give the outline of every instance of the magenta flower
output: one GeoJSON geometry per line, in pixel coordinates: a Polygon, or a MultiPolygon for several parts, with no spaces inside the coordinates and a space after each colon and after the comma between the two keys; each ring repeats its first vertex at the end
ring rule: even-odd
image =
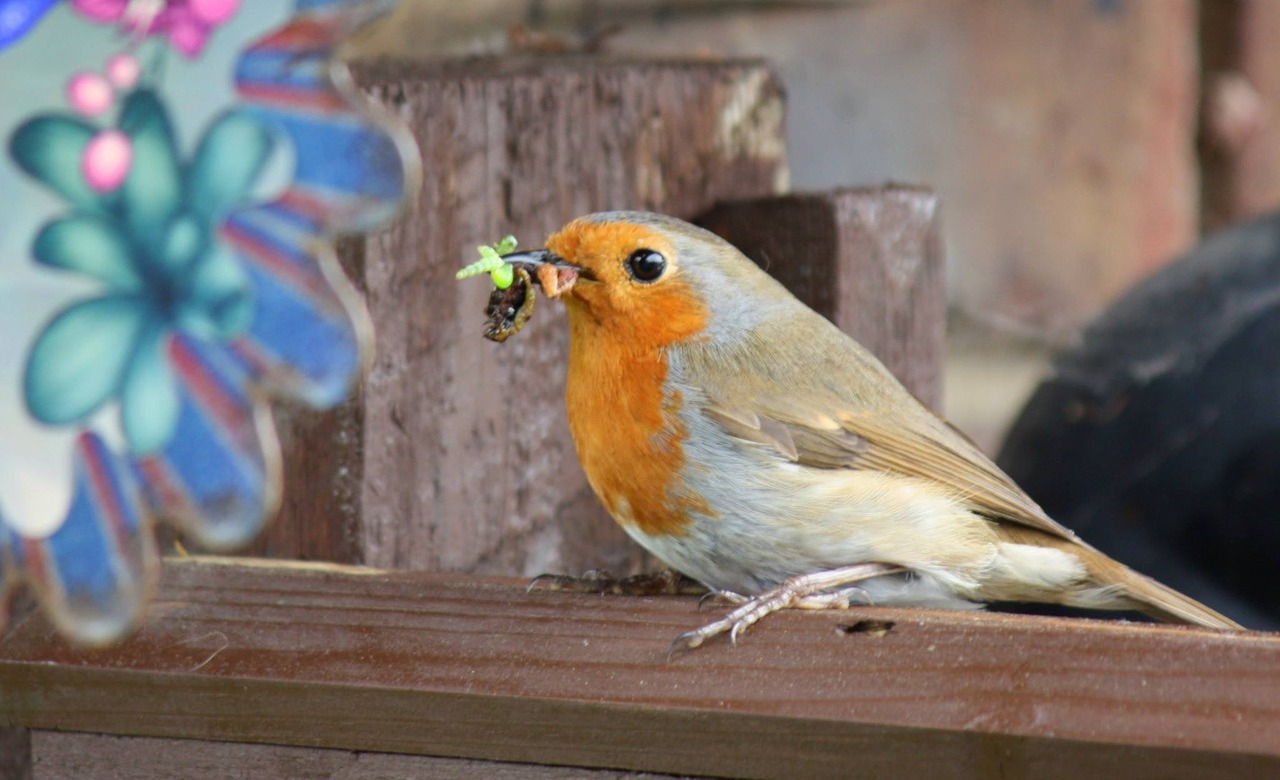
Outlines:
{"type": "Polygon", "coordinates": [[[70,0],[74,10],[88,19],[103,23],[117,23],[130,34],[138,36],[166,35],[172,47],[188,58],[198,57],[215,27],[228,21],[238,8],[239,0],[70,0]]]}

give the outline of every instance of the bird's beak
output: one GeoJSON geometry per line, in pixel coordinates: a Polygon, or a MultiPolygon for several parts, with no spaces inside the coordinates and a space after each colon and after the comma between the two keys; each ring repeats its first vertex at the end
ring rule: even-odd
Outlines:
{"type": "Polygon", "coordinates": [[[502,259],[510,265],[523,269],[533,278],[537,280],[544,293],[549,297],[555,298],[569,291],[583,273],[584,269],[573,265],[546,249],[538,249],[504,255],[502,259]]]}

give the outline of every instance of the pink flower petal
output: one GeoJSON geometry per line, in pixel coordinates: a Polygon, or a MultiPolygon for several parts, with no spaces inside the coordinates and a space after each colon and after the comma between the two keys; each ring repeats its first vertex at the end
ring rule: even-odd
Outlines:
{"type": "Polygon", "coordinates": [[[188,0],[187,5],[192,15],[202,23],[211,27],[225,22],[237,11],[239,4],[239,0],[188,0]]]}
{"type": "Polygon", "coordinates": [[[173,47],[181,53],[189,58],[197,56],[203,49],[209,34],[209,29],[189,18],[174,18],[168,28],[168,36],[173,47]]]}
{"type": "Polygon", "coordinates": [[[132,142],[126,134],[118,130],[111,129],[100,132],[89,141],[84,150],[81,162],[82,174],[90,187],[101,194],[117,190],[127,177],[132,161],[132,142]]]}
{"type": "Polygon", "coordinates": [[[124,90],[132,88],[137,82],[140,72],[140,66],[137,60],[132,54],[120,53],[110,57],[105,66],[106,78],[118,89],[124,90]]]}
{"type": "Polygon", "coordinates": [[[72,7],[78,13],[95,21],[102,22],[113,21],[121,17],[126,7],[128,0],[72,0],[72,7]]]}
{"type": "Polygon", "coordinates": [[[114,101],[114,92],[110,83],[102,76],[96,73],[85,71],[73,76],[68,82],[66,90],[67,100],[74,110],[86,116],[99,116],[109,109],[114,101]]]}

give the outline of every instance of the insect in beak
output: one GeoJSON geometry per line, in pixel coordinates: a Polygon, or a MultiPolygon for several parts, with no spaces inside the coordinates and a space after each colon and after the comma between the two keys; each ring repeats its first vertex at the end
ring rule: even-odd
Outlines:
{"type": "Polygon", "coordinates": [[[547,249],[538,249],[512,253],[502,256],[502,260],[518,270],[523,270],[531,277],[537,281],[542,290],[548,297],[555,298],[569,291],[581,276],[588,278],[582,274],[584,270],[567,262],[547,249]]]}

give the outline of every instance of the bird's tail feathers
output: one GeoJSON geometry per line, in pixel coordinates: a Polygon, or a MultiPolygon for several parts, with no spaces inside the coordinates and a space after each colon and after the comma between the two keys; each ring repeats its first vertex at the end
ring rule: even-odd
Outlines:
{"type": "Polygon", "coordinates": [[[1131,580],[1122,586],[1124,592],[1137,603],[1139,611],[1165,622],[1183,623],[1211,628],[1243,630],[1243,626],[1209,607],[1155,580],[1131,571],[1131,580]]]}
{"type": "Polygon", "coordinates": [[[1097,606],[1085,602],[1109,597],[1118,602],[1107,608],[1131,608],[1164,622],[1181,623],[1210,628],[1240,630],[1244,627],[1213,609],[1151,578],[1141,574],[1091,549],[1088,556],[1082,556],[1091,575],[1103,587],[1094,589],[1075,606],[1097,606]]]}

